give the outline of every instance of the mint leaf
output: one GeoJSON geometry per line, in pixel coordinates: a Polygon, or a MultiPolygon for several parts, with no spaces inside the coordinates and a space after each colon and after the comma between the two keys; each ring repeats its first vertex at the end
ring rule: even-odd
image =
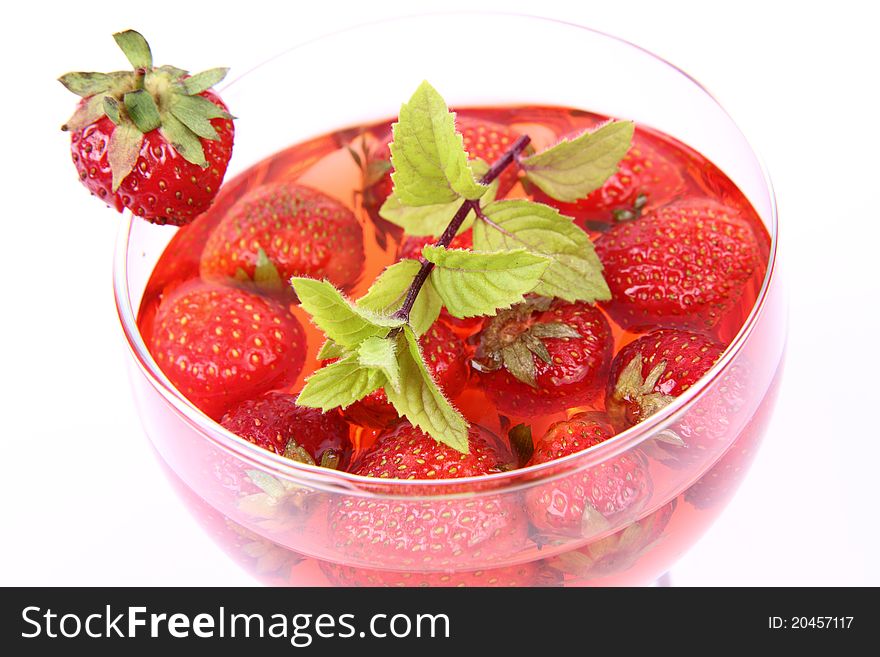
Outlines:
{"type": "Polygon", "coordinates": [[[321,347],[316,357],[319,360],[330,360],[342,358],[347,355],[347,350],[328,338],[321,347]]]}
{"type": "MultiPolygon", "coordinates": [[[[417,260],[405,259],[386,268],[364,296],[357,301],[358,306],[380,314],[391,315],[402,306],[409,288],[421,265],[417,260]]],[[[417,336],[425,333],[437,319],[441,310],[442,302],[430,280],[427,280],[421,289],[410,314],[410,324],[417,336]]]]}
{"type": "Polygon", "coordinates": [[[361,367],[357,354],[352,354],[343,359],[319,369],[308,378],[296,401],[297,405],[313,408],[318,408],[325,412],[336,407],[345,408],[386,384],[386,379],[380,370],[361,367]]]}
{"type": "Polygon", "coordinates": [[[365,309],[356,307],[328,282],[300,277],[292,277],[291,282],[303,308],[311,315],[312,320],[325,334],[329,338],[343,347],[355,347],[368,337],[385,337],[392,327],[399,326],[404,322],[375,314],[365,309]]]}
{"type": "MultiPolygon", "coordinates": [[[[387,198],[379,211],[381,217],[401,227],[410,235],[439,237],[445,230],[460,207],[463,201],[459,198],[447,203],[418,206],[411,206],[404,204],[396,194],[392,193],[387,198]]],[[[495,199],[499,185],[498,178],[489,185],[487,190],[480,200],[481,204],[491,203],[495,199]]],[[[482,176],[489,170],[489,165],[481,159],[477,159],[471,162],[471,166],[476,176],[482,176]]],[[[471,227],[476,215],[471,211],[467,215],[458,232],[463,232],[471,227]]]]}
{"type": "Polygon", "coordinates": [[[359,344],[357,351],[358,361],[362,368],[382,371],[391,387],[398,390],[400,386],[399,368],[396,358],[396,343],[394,339],[386,338],[370,337],[359,344]]]}
{"type": "Polygon", "coordinates": [[[400,386],[397,391],[390,386],[385,388],[386,395],[399,414],[405,417],[415,426],[421,429],[436,440],[464,453],[468,453],[468,426],[464,418],[446,399],[427,369],[415,335],[409,327],[404,327],[402,334],[398,336],[397,357],[400,374],[400,386]]]}
{"type": "Polygon", "coordinates": [[[564,140],[554,146],[539,153],[522,159],[521,164],[527,178],[552,198],[565,202],[574,202],[600,187],[617,169],[617,165],[630,148],[635,125],[630,121],[613,121],[592,132],[587,132],[572,140],[564,140]]]}
{"type": "Polygon", "coordinates": [[[535,292],[544,296],[561,298],[569,302],[580,301],[592,302],[611,298],[611,293],[602,275],[602,265],[588,236],[571,219],[548,206],[523,200],[501,200],[484,207],[483,213],[487,220],[478,222],[474,225],[473,236],[475,249],[488,251],[509,250],[524,248],[533,253],[541,254],[550,258],[550,264],[542,276],[540,284],[535,288],[535,292]]]}
{"type": "Polygon", "coordinates": [[[398,121],[392,125],[393,140],[390,146],[391,160],[394,170],[392,177],[395,192],[403,204],[411,206],[431,205],[451,202],[461,197],[472,199],[480,198],[488,188],[478,183],[468,163],[468,158],[461,135],[455,131],[454,114],[449,111],[443,98],[429,83],[423,82],[412,96],[409,102],[402,105],[398,121]]]}
{"type": "Polygon", "coordinates": [[[430,279],[449,313],[456,317],[467,317],[485,315],[495,315],[498,309],[508,307],[522,300],[524,295],[534,289],[539,283],[550,262],[545,256],[531,253],[522,248],[507,251],[479,252],[433,246],[425,246],[422,252],[424,257],[435,264],[430,279]]]}

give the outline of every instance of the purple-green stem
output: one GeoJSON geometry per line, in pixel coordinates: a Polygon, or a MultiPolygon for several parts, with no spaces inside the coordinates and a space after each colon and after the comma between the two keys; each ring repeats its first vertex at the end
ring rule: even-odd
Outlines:
{"type": "MultiPolygon", "coordinates": [[[[420,268],[409,288],[404,302],[400,309],[394,313],[393,317],[408,322],[413,307],[420,291],[434,267],[434,263],[422,258],[420,268]]],[[[522,134],[510,147],[489,169],[480,181],[484,185],[489,185],[520,155],[530,142],[530,137],[522,134]]],[[[434,246],[448,247],[451,242],[457,234],[463,222],[471,210],[479,213],[480,207],[478,200],[465,200],[452,219],[434,246]]]]}

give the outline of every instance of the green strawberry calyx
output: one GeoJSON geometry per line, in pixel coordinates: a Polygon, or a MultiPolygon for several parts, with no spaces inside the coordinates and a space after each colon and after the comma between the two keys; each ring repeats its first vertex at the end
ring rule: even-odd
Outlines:
{"type": "Polygon", "coordinates": [[[509,309],[500,311],[497,316],[488,322],[481,335],[481,341],[472,364],[477,371],[490,372],[504,368],[515,378],[533,388],[537,388],[536,378],[537,374],[535,357],[548,364],[553,362],[544,340],[551,338],[578,338],[582,337],[573,327],[561,322],[542,322],[534,321],[534,314],[548,311],[554,299],[543,297],[533,297],[509,309]]]}
{"type": "Polygon", "coordinates": [[[134,168],[146,134],[156,129],[179,155],[192,164],[206,169],[208,165],[201,139],[216,141],[221,138],[211,123],[212,119],[233,119],[230,114],[201,94],[223,80],[229,69],[215,68],[191,75],[186,71],[172,66],[154,66],[150,47],[142,35],[132,29],[112,35],[132,66],[132,70],[107,73],[89,72],[71,72],[60,77],[59,81],[69,90],[83,99],[72,116],[61,128],[65,131],[80,131],[106,115],[115,125],[108,147],[108,158],[112,175],[112,188],[114,193],[134,168]]]}
{"type": "Polygon", "coordinates": [[[641,353],[637,353],[623,369],[615,383],[612,394],[612,398],[622,410],[608,410],[612,415],[624,413],[629,417],[618,419],[629,424],[637,423],[654,414],[671,403],[675,397],[654,390],[667,368],[667,360],[662,360],[651,369],[647,376],[642,376],[643,364],[643,358],[641,353]]]}

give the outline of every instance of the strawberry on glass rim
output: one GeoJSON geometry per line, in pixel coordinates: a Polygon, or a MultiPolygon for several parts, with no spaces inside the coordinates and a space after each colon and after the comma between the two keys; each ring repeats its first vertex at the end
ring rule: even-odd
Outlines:
{"type": "Polygon", "coordinates": [[[152,223],[181,226],[189,223],[209,207],[220,189],[232,151],[234,132],[232,118],[222,100],[211,88],[225,77],[227,69],[215,68],[194,75],[173,66],[154,66],[150,48],[143,36],[132,30],[114,34],[114,38],[134,69],[109,73],[75,72],[64,74],[59,80],[65,87],[82,98],[75,112],[61,129],[70,132],[72,158],[82,184],[105,203],[121,212],[124,208],[152,223]]]}

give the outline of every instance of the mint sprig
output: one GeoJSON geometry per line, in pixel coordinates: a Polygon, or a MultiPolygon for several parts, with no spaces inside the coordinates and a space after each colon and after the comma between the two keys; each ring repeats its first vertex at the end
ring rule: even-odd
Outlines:
{"type": "Polygon", "coordinates": [[[586,132],[571,140],[564,140],[549,149],[522,159],[520,163],[527,178],[554,199],[565,202],[574,202],[600,187],[617,169],[618,164],[630,148],[635,126],[631,121],[612,121],[591,132],[586,132]]]}
{"type": "MultiPolygon", "coordinates": [[[[357,301],[357,305],[380,314],[392,315],[400,310],[406,299],[414,278],[418,275],[421,265],[417,260],[405,259],[386,268],[364,296],[357,301]]],[[[408,322],[418,337],[426,332],[437,319],[441,311],[443,303],[430,279],[424,283],[409,312],[408,322]]]]}
{"type": "MultiPolygon", "coordinates": [[[[331,362],[309,377],[297,401],[301,405],[324,409],[346,407],[381,387],[399,414],[437,440],[466,453],[468,423],[445,396],[431,376],[417,337],[429,329],[444,308],[455,317],[494,315],[499,311],[514,312],[529,294],[586,302],[610,298],[600,262],[587,235],[570,218],[547,206],[525,200],[496,200],[498,175],[515,162],[528,179],[553,198],[570,201],[597,189],[614,171],[631,144],[633,125],[628,122],[612,122],[595,131],[560,143],[540,153],[519,159],[531,140],[521,135],[495,163],[471,162],[455,127],[455,117],[435,89],[425,81],[401,108],[398,122],[393,125],[391,151],[393,191],[379,214],[414,235],[438,236],[436,245],[424,247],[421,260],[404,260],[387,267],[362,298],[352,302],[327,282],[297,277],[290,280],[303,306],[327,338],[317,358],[331,362]],[[474,250],[449,249],[453,237],[473,226],[474,250]]],[[[540,334],[504,358],[523,360],[522,369],[527,373],[534,357],[543,356],[540,334]]]]}
{"type": "Polygon", "coordinates": [[[392,178],[395,194],[405,205],[420,206],[452,202],[462,197],[471,200],[480,198],[487,190],[486,186],[475,180],[464,149],[462,137],[455,129],[454,114],[448,111],[445,101],[426,80],[419,87],[408,102],[402,105],[399,115],[399,121],[392,126],[393,141],[390,148],[393,169],[392,178]]]}

